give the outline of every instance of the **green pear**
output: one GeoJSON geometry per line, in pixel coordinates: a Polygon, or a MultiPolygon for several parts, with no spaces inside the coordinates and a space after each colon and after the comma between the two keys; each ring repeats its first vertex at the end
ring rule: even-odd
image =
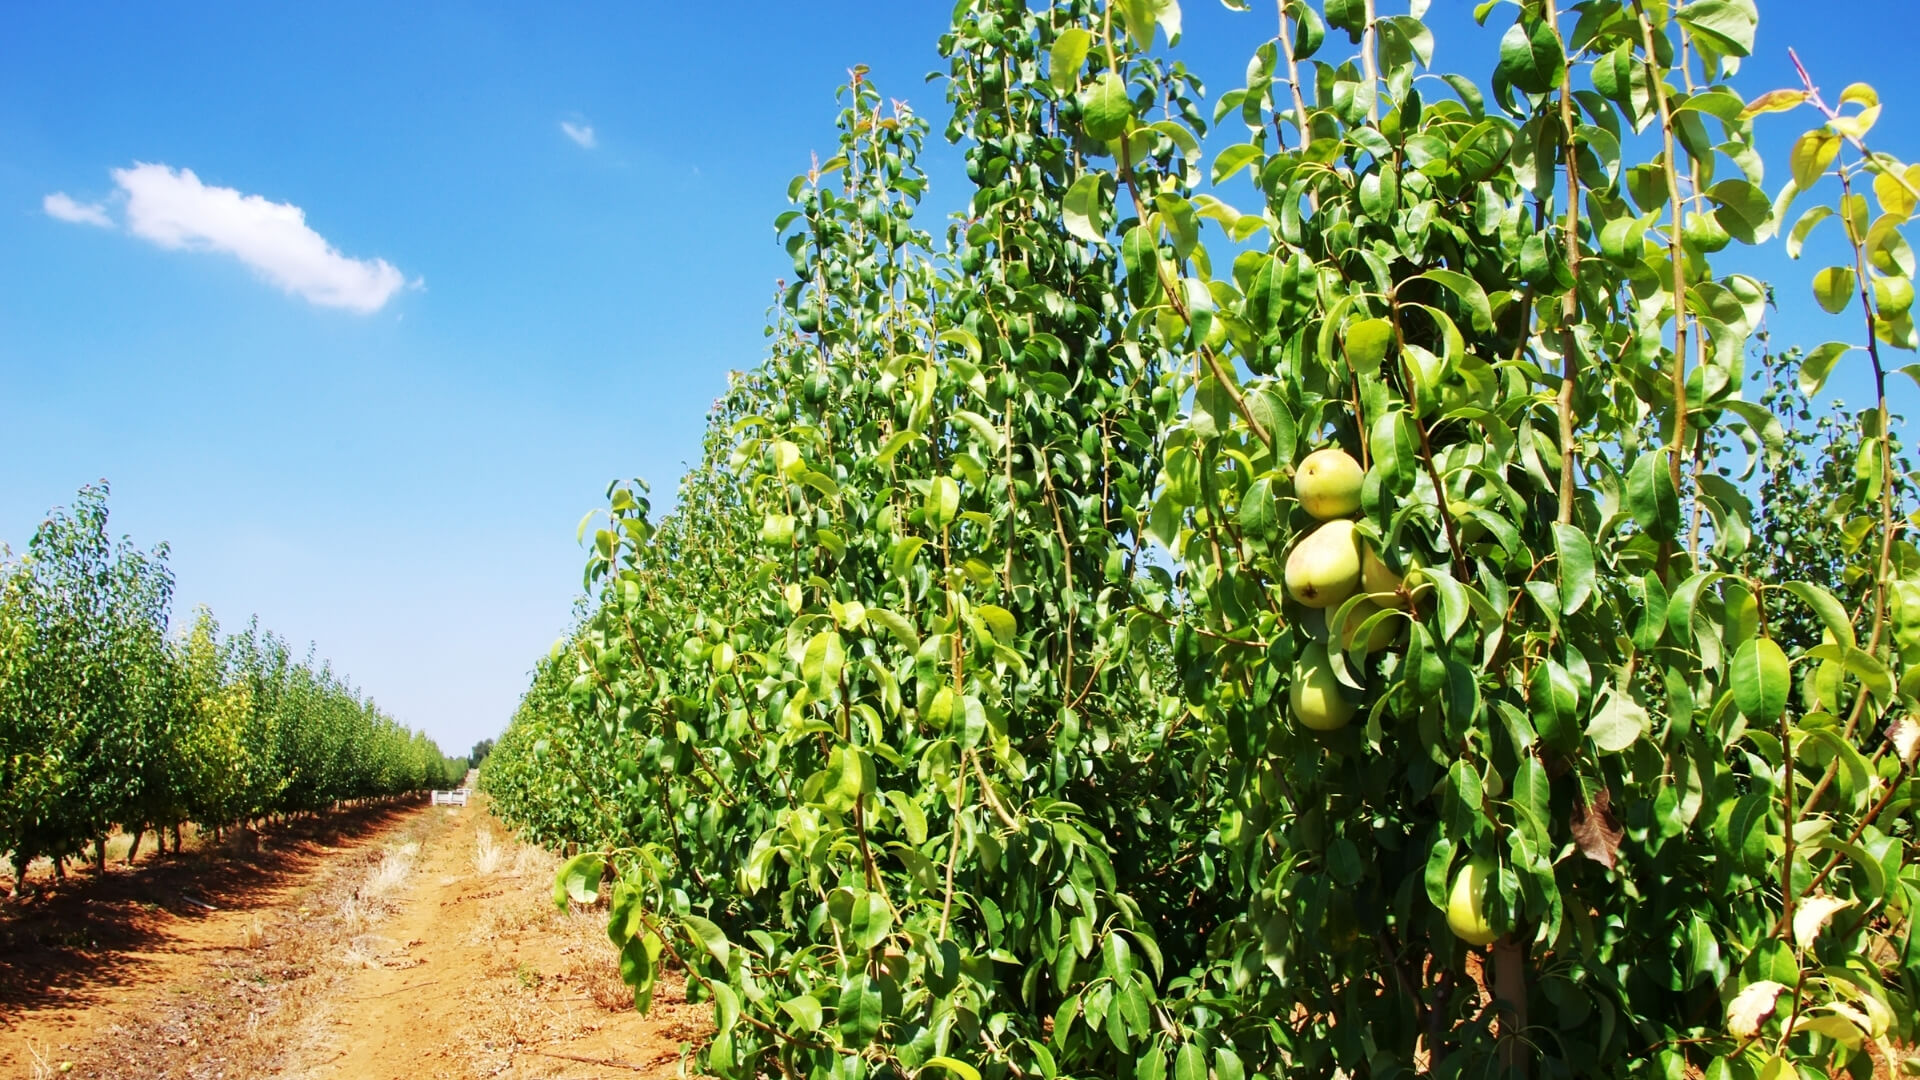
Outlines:
{"type": "Polygon", "coordinates": [[[1464,942],[1473,946],[1483,946],[1492,942],[1497,935],[1487,919],[1486,908],[1486,894],[1488,885],[1497,872],[1497,863],[1490,856],[1478,856],[1469,860],[1456,875],[1450,890],[1447,908],[1447,922],[1452,932],[1464,942]]]}
{"type": "Polygon", "coordinates": [[[1397,600],[1388,599],[1380,594],[1397,594],[1403,583],[1403,576],[1394,573],[1369,546],[1362,553],[1361,579],[1363,590],[1375,598],[1377,602],[1398,604],[1397,600]]]}
{"type": "Polygon", "coordinates": [[[1334,607],[1344,601],[1360,585],[1361,557],[1354,524],[1347,520],[1333,520],[1323,524],[1296,545],[1289,555],[1284,572],[1286,588],[1291,596],[1305,606],[1316,608],[1334,607]]]}
{"type": "Polygon", "coordinates": [[[1370,548],[1364,548],[1361,562],[1361,588],[1374,602],[1383,606],[1406,608],[1432,588],[1418,572],[1421,568],[1418,562],[1404,554],[1401,559],[1408,569],[1406,574],[1397,574],[1370,548]]]}
{"type": "MultiPolygon", "coordinates": [[[[1369,619],[1384,608],[1370,599],[1362,599],[1353,605],[1342,624],[1339,636],[1343,650],[1351,650],[1357,637],[1369,619]]],[[[1397,635],[1400,621],[1395,618],[1384,618],[1368,629],[1364,652],[1369,653],[1377,652],[1392,644],[1397,635]]]]}
{"type": "Polygon", "coordinates": [[[1334,731],[1346,725],[1357,708],[1347,697],[1335,674],[1325,646],[1317,642],[1307,645],[1296,665],[1290,689],[1290,700],[1293,712],[1303,726],[1316,731],[1334,731]]]}
{"type": "Polygon", "coordinates": [[[1334,447],[1314,451],[1302,461],[1295,474],[1295,494],[1303,508],[1315,518],[1323,521],[1349,516],[1360,509],[1364,472],[1358,461],[1341,449],[1334,447]]]}

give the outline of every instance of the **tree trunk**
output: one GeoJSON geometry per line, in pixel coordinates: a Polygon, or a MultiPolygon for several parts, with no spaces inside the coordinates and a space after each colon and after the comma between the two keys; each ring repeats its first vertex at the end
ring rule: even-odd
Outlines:
{"type": "Polygon", "coordinates": [[[126,865],[130,867],[134,864],[145,830],[137,827],[132,834],[132,839],[126,857],[126,865]]]}
{"type": "Polygon", "coordinates": [[[96,838],[94,842],[95,863],[99,873],[104,874],[107,867],[106,838],[102,836],[96,838]]]}

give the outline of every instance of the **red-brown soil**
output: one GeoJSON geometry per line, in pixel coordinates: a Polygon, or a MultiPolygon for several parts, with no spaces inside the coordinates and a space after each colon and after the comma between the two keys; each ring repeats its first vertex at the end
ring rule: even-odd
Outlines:
{"type": "Polygon", "coordinates": [[[262,836],[259,852],[243,857],[212,851],[144,861],[133,870],[80,871],[52,893],[0,905],[0,1076],[306,1078],[675,1076],[685,1047],[701,1038],[707,1009],[687,1005],[677,983],[661,988],[651,1017],[633,1014],[596,912],[559,914],[549,903],[553,857],[512,842],[478,799],[469,808],[369,807],[262,836]]]}

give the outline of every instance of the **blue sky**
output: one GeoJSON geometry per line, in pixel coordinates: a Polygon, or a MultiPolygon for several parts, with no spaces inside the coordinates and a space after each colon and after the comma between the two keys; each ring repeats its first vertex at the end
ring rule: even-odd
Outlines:
{"type": "MultiPolygon", "coordinates": [[[[205,602],[231,626],[253,614],[295,642],[312,641],[392,712],[456,750],[503,727],[533,661],[565,627],[583,559],[573,529],[613,477],[643,476],[669,496],[729,370],[757,363],[774,279],[791,269],[770,232],[789,178],[832,143],[833,92],[853,63],[869,64],[883,91],[944,119],[934,44],[951,9],[937,2],[686,5],[323,4],[5,5],[0,22],[0,540],[20,548],[46,510],[97,477],[112,480],[115,529],[172,545],[180,613],[205,602]],[[99,203],[107,226],[56,219],[43,200],[64,193],[71,218],[99,203]]],[[[1854,77],[1875,81],[1887,109],[1874,141],[1906,159],[1920,158],[1920,94],[1908,48],[1919,20],[1908,0],[1763,3],[1760,51],[1741,82],[1749,94],[1793,82],[1783,49],[1793,43],[1831,95],[1854,77]]],[[[1236,84],[1271,15],[1230,15],[1214,0],[1187,0],[1185,58],[1219,92],[1236,84]]],[[[1486,74],[1498,32],[1473,29],[1464,0],[1435,0],[1440,69],[1486,74]]],[[[932,213],[958,205],[957,152],[934,140],[932,213]]],[[[1807,343],[1855,333],[1856,323],[1815,315],[1775,329],[1807,343]]],[[[1797,298],[1816,263],[1791,266],[1775,253],[1755,265],[1797,298]]],[[[1771,161],[1806,123],[1798,116],[1770,121],[1771,161]]]]}

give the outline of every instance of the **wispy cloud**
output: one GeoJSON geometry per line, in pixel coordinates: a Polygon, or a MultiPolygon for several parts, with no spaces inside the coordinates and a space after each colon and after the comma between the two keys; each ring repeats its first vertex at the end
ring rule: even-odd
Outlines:
{"type": "Polygon", "coordinates": [[[587,149],[594,149],[597,145],[597,138],[593,128],[590,124],[561,120],[559,125],[564,134],[581,147],[587,149]]]}
{"type": "MultiPolygon", "coordinates": [[[[111,171],[125,201],[125,226],[130,233],[164,248],[231,255],[282,289],[317,305],[370,313],[378,310],[407,283],[401,272],[383,259],[357,259],[343,255],[307,224],[302,208],[229,188],[205,185],[191,170],[138,162],[133,167],[111,171]]],[[[61,192],[44,199],[45,212],[62,220],[99,226],[112,225],[103,205],[80,205],[61,192]]]]}
{"type": "Polygon", "coordinates": [[[103,204],[93,203],[84,204],[78,202],[63,192],[55,192],[43,198],[43,209],[50,216],[64,222],[102,227],[111,227],[113,223],[103,204]]]}

